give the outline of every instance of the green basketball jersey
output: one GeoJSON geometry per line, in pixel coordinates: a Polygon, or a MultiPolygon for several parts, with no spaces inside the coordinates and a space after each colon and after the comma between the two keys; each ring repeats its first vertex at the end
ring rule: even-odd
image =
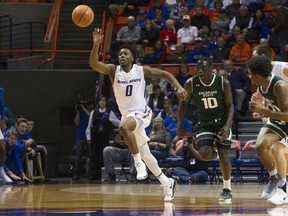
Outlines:
{"type": "Polygon", "coordinates": [[[197,107],[198,121],[203,122],[208,122],[215,121],[215,119],[220,119],[225,122],[226,120],[226,108],[224,100],[224,86],[223,77],[215,74],[213,74],[213,78],[210,84],[207,85],[202,82],[199,75],[194,76],[192,79],[192,99],[197,107]]]}
{"type": "MultiPolygon", "coordinates": [[[[265,97],[265,103],[268,108],[268,109],[276,111],[281,111],[277,103],[277,99],[274,93],[274,88],[278,81],[283,80],[283,79],[279,77],[272,74],[272,76],[270,82],[265,92],[262,87],[259,87],[259,90],[261,94],[265,97]]],[[[278,133],[281,138],[285,138],[288,132],[288,124],[287,122],[274,119],[273,119],[269,117],[267,121],[264,125],[264,126],[273,130],[277,133],[278,133]]]]}
{"type": "Polygon", "coordinates": [[[265,92],[261,86],[259,88],[260,93],[265,97],[265,102],[270,110],[279,110],[277,103],[277,99],[274,93],[274,87],[279,80],[284,80],[278,76],[272,75],[269,86],[268,87],[265,92]]]}

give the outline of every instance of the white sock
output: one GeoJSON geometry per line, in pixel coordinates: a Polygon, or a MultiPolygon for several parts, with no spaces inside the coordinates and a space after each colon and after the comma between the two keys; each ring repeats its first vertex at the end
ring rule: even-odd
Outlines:
{"type": "Polygon", "coordinates": [[[225,188],[231,190],[231,179],[225,180],[223,178],[223,190],[225,188]]]}
{"type": "Polygon", "coordinates": [[[277,174],[277,169],[276,168],[271,171],[269,171],[268,170],[269,174],[270,177],[277,174]]]}
{"type": "Polygon", "coordinates": [[[169,184],[169,180],[167,176],[163,174],[165,173],[161,172],[162,173],[158,176],[156,176],[159,181],[160,181],[162,185],[168,185],[169,184]]]}
{"type": "Polygon", "coordinates": [[[140,151],[144,161],[145,161],[145,163],[151,172],[155,175],[162,185],[167,185],[169,184],[169,180],[165,174],[162,171],[159,166],[157,161],[153,155],[151,153],[148,145],[146,142],[146,144],[140,147],[139,150],[140,151]]]}
{"type": "Polygon", "coordinates": [[[132,154],[132,155],[134,159],[134,163],[136,164],[140,162],[143,162],[141,158],[140,153],[136,153],[138,154],[132,154]]]}

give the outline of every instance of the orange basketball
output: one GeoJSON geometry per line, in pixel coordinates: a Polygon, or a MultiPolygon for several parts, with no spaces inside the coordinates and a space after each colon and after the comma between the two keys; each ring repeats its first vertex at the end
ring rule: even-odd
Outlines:
{"type": "Polygon", "coordinates": [[[85,5],[79,5],[73,10],[72,15],[72,19],[75,24],[80,27],[86,27],[90,25],[93,22],[94,18],[94,13],[92,9],[89,6],[85,5]]]}

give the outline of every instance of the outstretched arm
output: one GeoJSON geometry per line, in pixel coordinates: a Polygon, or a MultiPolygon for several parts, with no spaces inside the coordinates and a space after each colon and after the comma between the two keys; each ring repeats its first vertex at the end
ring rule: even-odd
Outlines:
{"type": "Polygon", "coordinates": [[[104,38],[104,37],[101,33],[101,29],[97,28],[93,31],[93,46],[91,52],[90,51],[89,65],[92,69],[98,72],[104,74],[111,75],[113,76],[114,71],[115,73],[115,67],[117,67],[113,64],[106,64],[98,60],[99,58],[98,51],[99,53],[99,47],[102,42],[104,38]]]}
{"type": "Polygon", "coordinates": [[[187,94],[186,90],[182,87],[174,76],[170,73],[166,71],[156,68],[152,68],[148,66],[143,66],[145,76],[151,77],[155,77],[162,78],[166,80],[177,89],[177,96],[180,100],[184,100],[187,96],[187,94]]]}

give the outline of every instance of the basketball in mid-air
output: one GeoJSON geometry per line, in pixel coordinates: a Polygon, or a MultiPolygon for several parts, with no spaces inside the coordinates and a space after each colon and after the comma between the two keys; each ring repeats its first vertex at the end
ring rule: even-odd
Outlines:
{"type": "Polygon", "coordinates": [[[75,7],[72,13],[72,19],[75,24],[80,27],[87,27],[93,22],[94,18],[94,13],[92,9],[89,6],[85,5],[77,5],[79,6],[75,7]]]}

